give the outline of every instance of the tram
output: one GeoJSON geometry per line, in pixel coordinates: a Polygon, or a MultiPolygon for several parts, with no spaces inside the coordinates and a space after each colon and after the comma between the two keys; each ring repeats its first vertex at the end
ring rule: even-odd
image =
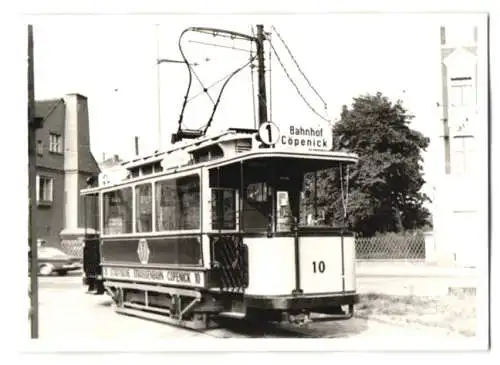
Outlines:
{"type": "Polygon", "coordinates": [[[354,234],[346,228],[349,168],[358,161],[355,154],[332,150],[329,127],[311,127],[292,123],[285,125],[262,120],[258,129],[231,128],[219,133],[176,140],[170,149],[125,162],[113,171],[100,173],[96,186],[89,186],[81,192],[87,207],[93,206],[98,210],[96,226],[98,234],[86,235],[84,252],[84,280],[95,284],[113,299],[114,309],[118,312],[196,329],[207,328],[215,317],[249,318],[302,324],[317,320],[346,320],[351,318],[359,298],[356,291],[354,234]],[[323,198],[325,181],[320,178],[329,170],[328,188],[331,194],[323,198]],[[329,205],[325,201],[336,202],[329,205]]]}

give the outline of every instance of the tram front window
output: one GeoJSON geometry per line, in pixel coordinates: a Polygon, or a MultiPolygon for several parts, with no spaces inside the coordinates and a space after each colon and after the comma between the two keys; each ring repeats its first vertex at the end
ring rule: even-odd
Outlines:
{"type": "Polygon", "coordinates": [[[347,203],[347,175],[346,166],[337,162],[328,162],[318,163],[314,161],[300,160],[302,161],[281,159],[256,166],[249,165],[245,173],[243,217],[243,226],[246,231],[258,231],[291,232],[295,221],[301,227],[340,227],[344,226],[347,203]]]}

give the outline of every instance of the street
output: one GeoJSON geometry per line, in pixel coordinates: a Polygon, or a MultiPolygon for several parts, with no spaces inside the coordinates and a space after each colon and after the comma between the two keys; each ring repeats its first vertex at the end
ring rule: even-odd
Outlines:
{"type": "Polygon", "coordinates": [[[208,336],[215,338],[290,338],[311,337],[334,338],[374,338],[382,336],[399,337],[403,336],[421,338],[449,339],[451,335],[445,330],[418,326],[389,324],[376,320],[355,317],[349,321],[327,322],[310,324],[307,328],[293,329],[275,326],[251,324],[235,320],[225,320],[220,327],[201,332],[184,329],[143,319],[121,315],[114,312],[110,306],[112,302],[107,295],[98,296],[86,294],[79,273],[74,273],[64,277],[52,276],[39,278],[39,305],[40,327],[39,334],[41,339],[55,340],[60,339],[110,339],[114,340],[123,339],[129,340],[138,339],[190,338],[208,336]]]}

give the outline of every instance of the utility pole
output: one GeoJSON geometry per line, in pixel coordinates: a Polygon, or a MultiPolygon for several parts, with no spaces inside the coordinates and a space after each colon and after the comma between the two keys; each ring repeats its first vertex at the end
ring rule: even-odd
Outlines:
{"type": "Polygon", "coordinates": [[[158,98],[157,113],[158,113],[157,118],[158,118],[157,125],[158,130],[157,131],[158,135],[157,148],[158,151],[161,151],[162,147],[162,139],[161,116],[161,82],[160,65],[159,61],[160,55],[160,33],[159,26],[157,23],[156,28],[156,40],[157,62],[156,66],[157,70],[157,100],[158,98]]]}
{"type": "Polygon", "coordinates": [[[35,339],[38,338],[38,325],[39,321],[38,310],[38,258],[37,241],[34,233],[35,219],[36,195],[36,129],[41,126],[35,114],[35,91],[34,84],[33,31],[32,25],[28,25],[28,72],[27,76],[28,96],[28,160],[29,172],[29,219],[28,236],[30,251],[30,309],[31,338],[35,339]]]}
{"type": "Polygon", "coordinates": [[[267,122],[267,104],[266,89],[265,74],[264,51],[264,43],[265,37],[263,29],[263,25],[260,24],[255,27],[257,28],[256,43],[257,43],[256,48],[258,64],[258,100],[259,122],[259,126],[267,122]]]}

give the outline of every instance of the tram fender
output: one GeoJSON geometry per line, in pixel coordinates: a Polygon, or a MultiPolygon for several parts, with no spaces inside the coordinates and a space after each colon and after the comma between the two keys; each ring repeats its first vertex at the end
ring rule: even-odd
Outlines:
{"type": "Polygon", "coordinates": [[[247,307],[262,309],[283,310],[308,310],[313,311],[316,309],[328,307],[336,307],[344,305],[354,305],[359,303],[359,294],[354,294],[314,296],[309,296],[305,295],[301,296],[245,296],[245,300],[247,307]]]}

